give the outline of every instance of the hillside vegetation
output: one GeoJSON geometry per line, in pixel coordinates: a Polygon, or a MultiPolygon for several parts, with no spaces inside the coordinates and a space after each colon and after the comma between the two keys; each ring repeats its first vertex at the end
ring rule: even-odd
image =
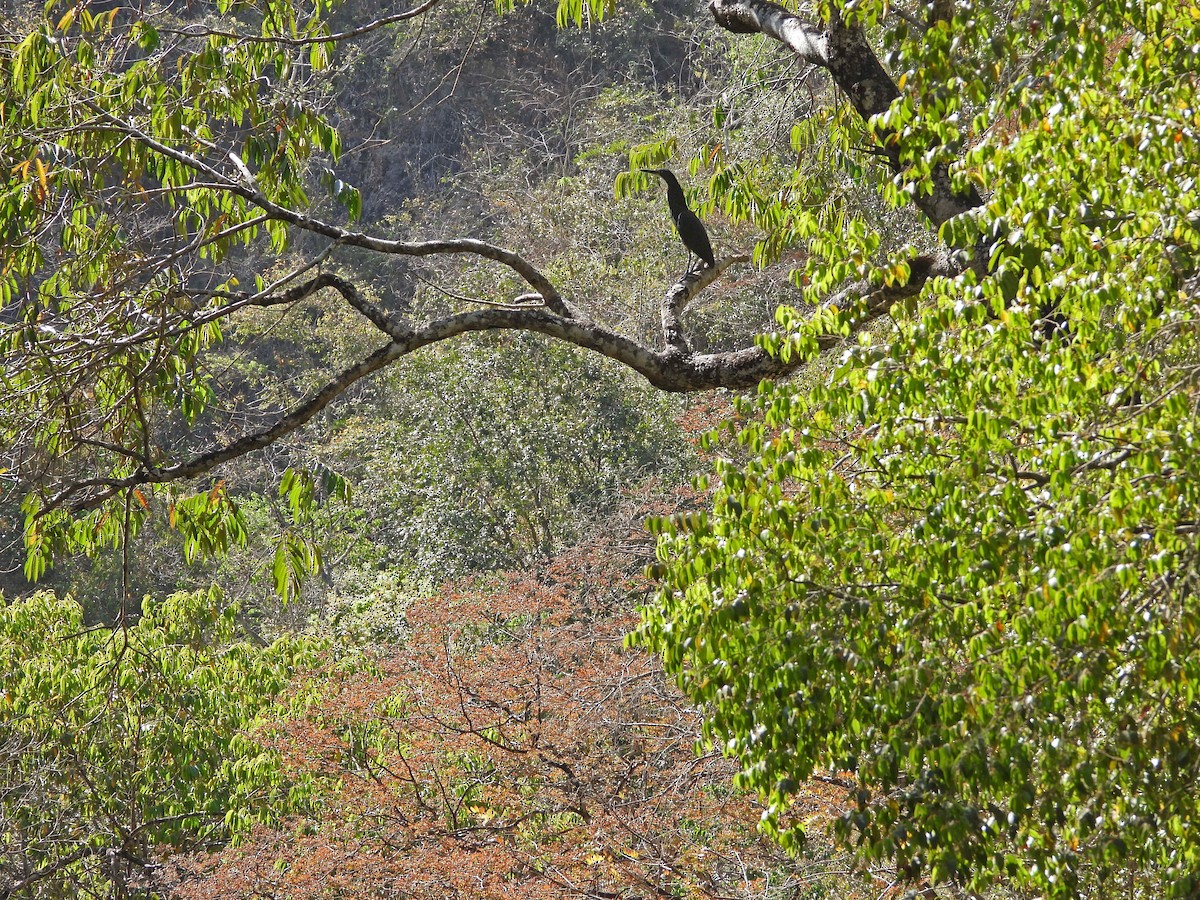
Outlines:
{"type": "Polygon", "coordinates": [[[0,665],[0,897],[851,898],[1193,897],[1200,888],[1200,776],[1196,324],[1200,287],[1200,5],[1184,2],[820,2],[791,9],[763,0],[681,3],[266,0],[148,3],[18,2],[0,35],[0,337],[3,341],[0,665]],[[700,265],[679,240],[656,168],[674,170],[716,253],[700,265]]]}

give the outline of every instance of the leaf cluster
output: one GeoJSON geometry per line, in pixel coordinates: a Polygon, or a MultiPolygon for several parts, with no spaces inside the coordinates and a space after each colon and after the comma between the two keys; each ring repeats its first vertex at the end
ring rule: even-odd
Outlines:
{"type": "MultiPolygon", "coordinates": [[[[823,384],[765,384],[745,409],[752,423],[733,431],[744,458],[715,464],[713,509],[660,522],[663,588],[645,613],[639,639],[660,651],[690,697],[709,708],[708,739],[742,762],[741,784],[757,788],[770,804],[769,826],[791,847],[803,833],[782,820],[798,787],[814,773],[850,773],[859,789],[835,833],[865,861],[890,860],[909,883],[947,883],[978,891],[997,882],[1045,896],[1078,897],[1121,875],[1153,896],[1191,896],[1200,878],[1199,818],[1192,786],[1200,770],[1195,680],[1200,671],[1197,632],[1196,314],[1199,247],[1196,77],[1200,14],[1193,4],[1050,4],[1018,6],[1007,29],[991,4],[955,4],[953,17],[895,39],[905,96],[873,126],[901,135],[914,190],[943,157],[913,148],[973,145],[956,171],[990,190],[985,206],[943,225],[940,237],[968,253],[985,253],[986,268],[928,283],[919,307],[894,307],[885,331],[861,333],[823,384]]],[[[860,310],[853,304],[809,319],[783,310],[780,334],[763,342],[773,352],[811,356],[831,336],[848,335],[860,310]]],[[[855,274],[829,252],[812,276],[824,288],[855,274]]]]}
{"type": "Polygon", "coordinates": [[[0,606],[0,667],[6,673],[0,703],[0,778],[5,787],[0,804],[6,888],[41,897],[87,896],[161,884],[160,854],[244,838],[254,824],[270,821],[305,804],[305,784],[286,775],[277,756],[249,734],[256,716],[274,702],[296,671],[315,662],[316,642],[288,637],[267,646],[256,646],[240,635],[237,610],[214,591],[175,595],[158,604],[147,600],[137,625],[123,628],[84,628],[81,604],[43,592],[0,606]]]}

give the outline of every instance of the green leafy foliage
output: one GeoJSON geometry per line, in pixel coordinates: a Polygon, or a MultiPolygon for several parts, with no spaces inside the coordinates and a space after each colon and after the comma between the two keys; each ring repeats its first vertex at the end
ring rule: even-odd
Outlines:
{"type": "Polygon", "coordinates": [[[168,517],[169,525],[180,533],[183,539],[185,561],[192,562],[198,558],[227,552],[231,546],[245,544],[246,532],[239,508],[226,491],[225,485],[222,481],[208,491],[180,499],[171,504],[168,517]]]}
{"type": "Polygon", "coordinates": [[[5,789],[0,801],[6,878],[24,879],[35,897],[84,896],[153,882],[155,854],[165,847],[184,849],[244,838],[255,824],[270,822],[303,805],[309,789],[285,775],[278,757],[258,744],[250,730],[259,712],[271,704],[297,669],[312,665],[318,645],[303,639],[283,638],[268,646],[255,646],[239,636],[236,611],[216,591],[175,595],[160,603],[145,602],[138,624],[125,628],[85,628],[79,603],[44,592],[0,607],[0,669],[5,673],[0,704],[0,770],[5,789]]]}
{"type": "Polygon", "coordinates": [[[310,522],[322,503],[333,500],[345,504],[350,501],[350,485],[343,476],[323,465],[318,465],[315,472],[288,468],[281,479],[279,489],[280,498],[286,501],[293,527],[283,532],[275,552],[271,569],[275,595],[285,602],[298,594],[305,579],[320,572],[322,567],[322,555],[319,543],[306,537],[300,528],[310,522]]]}
{"type": "Polygon", "coordinates": [[[568,348],[523,335],[475,339],[399,368],[382,386],[378,402],[337,423],[328,454],[357,486],[356,498],[370,539],[393,568],[427,585],[461,573],[522,565],[552,556],[620,502],[623,484],[684,482],[695,461],[674,418],[679,407],[671,400],[634,383],[602,362],[568,348]]]}
{"type": "MultiPolygon", "coordinates": [[[[889,860],[909,882],[953,883],[976,891],[996,882],[1041,896],[1077,897],[1119,876],[1149,896],[1193,896],[1200,885],[1200,725],[1196,704],[1200,503],[1195,386],[1200,223],[1194,179],[1200,168],[1195,72],[1200,70],[1200,9],[1193,4],[1018,4],[1008,28],[992,5],[958,3],[952,18],[918,34],[900,26],[892,59],[907,93],[876,126],[902,130],[913,191],[956,146],[975,144],[956,171],[991,191],[985,207],[947,223],[941,237],[969,252],[988,247],[987,274],[931,281],[915,314],[895,307],[888,328],[861,334],[822,384],[765,386],[743,407],[752,424],[729,431],[738,457],[716,463],[712,511],[660,521],[663,584],[656,604],[647,607],[638,638],[659,650],[692,698],[711,710],[707,737],[743,764],[742,780],[772,803],[767,823],[788,846],[799,843],[803,831],[784,817],[802,781],[818,770],[851,772],[860,789],[835,831],[867,861],[889,860]]],[[[854,308],[805,319],[784,309],[781,335],[764,342],[773,352],[813,355],[821,334],[848,334],[854,308]]],[[[854,275],[859,262],[823,237],[806,273],[815,289],[854,275]]],[[[878,246],[866,233],[848,232],[867,260],[878,246]]]]}
{"type": "MultiPolygon", "coordinates": [[[[216,399],[202,357],[224,339],[222,323],[238,281],[221,273],[220,263],[264,240],[278,252],[287,244],[286,226],[262,208],[307,205],[307,166],[313,157],[339,158],[341,141],[318,107],[316,90],[287,91],[319,73],[329,4],[295,5],[286,0],[264,0],[257,4],[221,3],[207,22],[135,18],[126,6],[96,15],[80,4],[50,4],[22,37],[0,48],[0,160],[7,177],[0,195],[0,303],[3,307],[4,391],[22,414],[3,423],[5,443],[34,471],[47,461],[69,482],[72,472],[118,479],[168,463],[154,435],[174,417],[180,427],[197,427],[216,399]]],[[[52,513],[79,498],[80,489],[44,493],[28,506],[29,578],[42,574],[52,554],[65,548],[90,552],[107,543],[129,497],[115,492],[81,523],[52,513]]],[[[238,539],[229,516],[216,516],[210,501],[198,496],[173,508],[190,528],[189,555],[238,539]],[[196,529],[207,522],[218,530],[207,535],[196,529]]],[[[362,204],[352,188],[336,180],[328,185],[334,197],[354,214],[362,204]]]]}

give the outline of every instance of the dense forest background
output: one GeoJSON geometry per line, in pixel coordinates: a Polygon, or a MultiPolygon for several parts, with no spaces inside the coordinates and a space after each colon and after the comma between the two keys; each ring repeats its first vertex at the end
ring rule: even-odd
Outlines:
{"type": "MultiPolygon", "coordinates": [[[[694,504],[700,435],[730,411],[728,397],[663,395],[617,364],[532,334],[479,335],[428,349],[358,387],[286,441],[227,467],[247,539],[218,555],[191,553],[181,531],[153,518],[119,549],[59,557],[35,585],[27,581],[19,493],[3,495],[6,662],[40,698],[39,713],[5,736],[4,890],[19,896],[381,896],[597,896],[674,884],[707,893],[787,896],[806,884],[842,883],[851,869],[821,850],[799,865],[755,833],[756,801],[729,785],[734,770],[714,752],[693,756],[701,722],[646,652],[623,649],[655,550],[643,519],[694,504]],[[283,601],[273,576],[281,531],[320,557],[283,601]],[[313,473],[317,504],[295,516],[279,477],[291,467],[313,473]],[[533,708],[543,733],[527,733],[533,708]]],[[[660,297],[685,264],[661,194],[613,195],[631,147],[672,137],[685,153],[715,131],[694,113],[720,93],[746,91],[751,74],[716,29],[683,4],[639,5],[590,28],[561,28],[545,5],[499,11],[490,1],[439,4],[437,17],[366,34],[322,78],[319,102],[343,135],[337,177],[361,193],[361,228],[403,239],[427,228],[517,246],[533,256],[560,260],[553,273],[600,304],[591,314],[638,335],[654,332],[660,297]]],[[[370,346],[374,336],[349,309],[318,298],[243,318],[205,363],[215,393],[230,400],[194,424],[204,438],[265,422],[370,346]]],[[[379,258],[352,251],[338,254],[337,267],[389,308],[435,315],[493,287],[483,264],[379,258]]],[[[700,343],[717,347],[770,324],[780,292],[798,297],[784,270],[744,270],[693,310],[700,343]]],[[[803,84],[786,83],[746,109],[761,120],[766,149],[787,150],[787,124],[771,119],[802,101],[803,84]]],[[[283,260],[249,247],[236,255],[266,279],[321,246],[301,235],[283,260]]],[[[159,27],[205,23],[216,9],[198,3],[155,6],[159,27]]],[[[376,3],[346,2],[331,17],[332,29],[380,16],[376,3]]],[[[812,813],[824,815],[842,789],[814,784],[812,813]]],[[[750,233],[714,219],[713,238],[729,245],[750,233]]],[[[15,20],[32,26],[40,10],[18,7],[15,20]]]]}
{"type": "Polygon", "coordinates": [[[528,3],[480,2],[14,2],[0,3],[3,397],[0,401],[0,897],[788,898],[1191,897],[1200,886],[1200,727],[1194,693],[1200,669],[1198,428],[1200,9],[1195,3],[818,3],[791,10],[758,0],[528,3]],[[691,269],[659,183],[638,170],[667,165],[678,174],[716,249],[715,265],[691,269]]]}
{"type": "MultiPolygon", "coordinates": [[[[562,258],[582,291],[608,301],[600,315],[634,331],[649,332],[672,267],[683,268],[661,195],[618,202],[612,184],[633,145],[690,129],[688,100],[706,91],[706,79],[737,80],[712,26],[703,30],[681,8],[645,9],[590,30],[559,29],[552,9],[525,7],[503,16],[493,5],[460,4],[439,8],[438,21],[369,34],[329,76],[324,97],[347,146],[338,175],[362,193],[362,227],[403,238],[434,220],[444,232],[496,240],[562,258]]],[[[240,600],[298,621],[323,606],[342,581],[386,576],[427,589],[447,577],[524,565],[564,549],[641,485],[662,484],[667,491],[684,484],[697,465],[681,420],[691,403],[657,395],[619,368],[582,352],[517,335],[470,338],[461,345],[439,347],[357,390],[343,404],[266,458],[247,460],[238,480],[248,492],[241,505],[261,534],[279,517],[277,483],[282,468],[311,461],[343,474],[356,487],[354,507],[333,505],[313,528],[327,548],[321,578],[306,582],[300,604],[283,614],[264,569],[265,544],[213,564],[184,565],[182,542],[169,530],[143,532],[131,559],[131,596],[205,586],[214,579],[240,600]]],[[[210,367],[219,393],[249,400],[238,424],[253,426],[256,407],[265,419],[358,354],[373,337],[350,310],[314,300],[281,315],[270,310],[238,327],[210,367]],[[286,360],[289,379],[274,378],[286,360]]],[[[338,263],[390,307],[435,312],[488,286],[486,273],[350,252],[338,263]]],[[[121,604],[120,558],[80,559],[53,567],[44,583],[86,599],[89,621],[113,621],[121,604]]],[[[760,328],[769,324],[774,307],[747,287],[710,302],[708,340],[718,342],[743,319],[760,328]]],[[[8,495],[5,585],[9,597],[27,590],[19,496],[8,495]]],[[[334,21],[364,21],[379,11],[343,4],[334,21]]],[[[203,21],[204,10],[182,8],[178,22],[203,21]]],[[[251,260],[269,274],[273,260],[251,260]]]]}

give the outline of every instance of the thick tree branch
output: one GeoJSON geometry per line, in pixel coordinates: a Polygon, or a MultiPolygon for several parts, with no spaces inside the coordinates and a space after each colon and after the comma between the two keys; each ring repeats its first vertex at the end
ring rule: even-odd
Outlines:
{"type": "MultiPolygon", "coordinates": [[[[771,0],[711,0],[709,7],[718,25],[734,33],[761,33],[782,43],[805,61],[826,69],[839,89],[843,91],[865,122],[887,111],[900,92],[879,61],[860,28],[848,26],[836,11],[825,29],[812,25],[771,0]]],[[[931,193],[915,192],[914,202],[936,228],[953,217],[981,205],[982,200],[973,188],[962,191],[954,191],[946,166],[940,165],[931,173],[932,189],[931,193]]],[[[904,175],[898,141],[890,140],[892,132],[876,131],[883,155],[895,173],[904,175]]]]}
{"type": "Polygon", "coordinates": [[[767,2],[739,2],[735,0],[714,0],[710,4],[710,9],[719,25],[733,33],[761,33],[784,44],[806,62],[825,68],[829,68],[828,36],[823,30],[809,24],[778,4],[767,2]]]}
{"type": "MultiPolygon", "coordinates": [[[[274,292],[235,296],[216,316],[244,307],[289,304],[331,289],[369,321],[388,341],[279,415],[270,425],[172,464],[158,465],[142,456],[135,471],[120,477],[87,479],[67,484],[43,508],[93,509],[136,485],[183,481],[204,475],[226,462],[267,447],[299,429],[362,378],[423,347],[470,332],[512,330],[535,332],[602,354],[643,375],[653,386],[669,392],[751,388],[763,379],[787,375],[807,362],[802,357],[783,361],[756,346],[721,353],[694,353],[686,338],[680,318],[691,299],[743,256],[730,257],[683,278],[666,293],[660,305],[662,331],[660,347],[648,346],[596,324],[569,305],[546,276],[518,253],[484,241],[469,239],[406,241],[383,238],[351,230],[290,208],[272,200],[238,156],[213,146],[198,152],[161,142],[132,123],[92,106],[106,127],[116,128],[147,147],[188,167],[209,185],[242,198],[265,217],[330,239],[333,246],[350,245],[379,253],[412,256],[470,254],[501,263],[522,278],[534,292],[521,295],[520,305],[498,305],[462,312],[420,324],[399,320],[364,296],[352,282],[327,272],[274,292]]],[[[899,93],[859,29],[848,28],[836,14],[825,29],[815,27],[769,0],[712,0],[711,9],[718,22],[731,31],[767,33],[810,63],[825,67],[865,120],[886,111],[899,93]]],[[[931,276],[957,274],[960,264],[945,255],[914,259],[907,284],[883,287],[865,281],[847,286],[828,302],[859,311],[851,327],[855,331],[888,312],[895,303],[918,294],[931,276]]],[[[953,194],[945,168],[935,172],[933,195],[918,195],[917,203],[935,225],[980,203],[975,193],[953,194]]],[[[896,142],[879,133],[882,153],[896,173],[903,173],[896,142]]],[[[819,352],[839,345],[843,338],[830,334],[817,339],[819,352]]]]}
{"type": "MultiPolygon", "coordinates": [[[[273,298],[262,298],[255,303],[267,306],[304,299],[328,288],[336,291],[390,339],[369,356],[347,368],[289,410],[269,426],[171,466],[141,468],[124,478],[100,478],[72,483],[48,500],[45,511],[68,505],[77,511],[97,508],[123,490],[141,485],[177,482],[201,476],[224,463],[262,449],[296,431],[362,378],[425,346],[472,332],[517,330],[539,333],[602,354],[634,370],[660,389],[673,392],[689,392],[719,388],[744,389],[756,386],[762,379],[788,375],[808,361],[798,357],[784,361],[758,347],[701,355],[684,349],[680,337],[656,350],[588,321],[559,315],[543,307],[492,307],[467,311],[413,326],[399,323],[365,299],[353,284],[337,276],[322,274],[273,298]]],[[[856,332],[889,311],[896,302],[918,295],[930,277],[956,275],[962,268],[947,254],[913,260],[911,277],[903,286],[879,287],[863,281],[847,286],[829,301],[844,308],[862,299],[862,308],[851,329],[856,332]]],[[[684,279],[672,288],[663,307],[670,306],[676,318],[689,299],[740,257],[728,257],[697,277],[684,279]]],[[[838,346],[845,338],[826,334],[817,341],[820,352],[838,346]]]]}

